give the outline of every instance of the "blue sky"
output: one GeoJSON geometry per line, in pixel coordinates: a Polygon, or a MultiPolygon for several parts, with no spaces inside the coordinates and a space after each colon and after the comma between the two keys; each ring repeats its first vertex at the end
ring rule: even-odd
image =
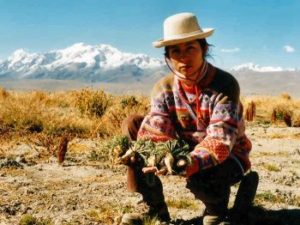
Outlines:
{"type": "Polygon", "coordinates": [[[207,40],[214,45],[211,52],[213,57],[211,61],[221,67],[226,68],[250,62],[264,66],[291,68],[300,68],[300,0],[183,0],[66,0],[0,0],[0,59],[5,59],[16,49],[22,48],[29,52],[44,52],[55,49],[65,48],[75,43],[82,42],[93,45],[100,44],[109,44],[123,51],[135,53],[144,53],[154,57],[162,58],[163,50],[153,48],[151,42],[162,37],[162,23],[167,16],[181,12],[192,12],[197,15],[202,27],[215,27],[215,34],[207,40]]]}

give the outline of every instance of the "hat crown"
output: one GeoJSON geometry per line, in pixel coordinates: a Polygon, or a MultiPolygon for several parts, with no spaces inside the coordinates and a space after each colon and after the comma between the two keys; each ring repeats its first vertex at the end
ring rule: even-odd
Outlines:
{"type": "Polygon", "coordinates": [[[159,48],[164,46],[168,46],[173,45],[198,39],[202,39],[211,36],[215,29],[209,28],[205,28],[201,29],[196,16],[192,13],[185,12],[183,13],[176,14],[165,19],[163,26],[163,39],[158,40],[153,42],[153,46],[159,48]]]}
{"type": "Polygon", "coordinates": [[[174,15],[167,18],[164,22],[164,39],[166,40],[174,38],[174,37],[179,35],[183,35],[195,32],[202,32],[202,30],[199,25],[197,19],[195,15],[191,13],[180,13],[175,15],[174,15]]]}

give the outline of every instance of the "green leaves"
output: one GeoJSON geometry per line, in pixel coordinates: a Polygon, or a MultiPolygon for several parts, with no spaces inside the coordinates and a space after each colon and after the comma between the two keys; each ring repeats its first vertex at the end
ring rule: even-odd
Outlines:
{"type": "Polygon", "coordinates": [[[144,166],[154,166],[160,169],[167,167],[168,173],[179,173],[186,168],[184,167],[191,163],[190,154],[190,146],[184,141],[180,139],[178,140],[171,140],[164,142],[154,142],[150,140],[145,139],[141,139],[136,141],[130,141],[128,137],[124,136],[115,136],[109,143],[111,150],[111,155],[115,160],[113,161],[121,162],[122,164],[122,160],[117,160],[128,154],[132,155],[132,152],[135,152],[141,158],[144,163],[144,166]],[[178,164],[179,160],[181,162],[178,164]]]}

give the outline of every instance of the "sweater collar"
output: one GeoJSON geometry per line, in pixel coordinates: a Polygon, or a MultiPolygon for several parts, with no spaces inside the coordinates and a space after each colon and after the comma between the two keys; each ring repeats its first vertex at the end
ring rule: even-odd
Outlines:
{"type": "Polygon", "coordinates": [[[201,79],[197,80],[199,81],[193,85],[180,85],[185,81],[181,79],[173,72],[175,80],[176,84],[177,83],[176,87],[182,86],[183,89],[189,91],[187,90],[192,90],[196,87],[203,90],[204,89],[208,87],[213,80],[216,74],[216,69],[212,64],[208,63],[207,64],[207,70],[206,68],[205,73],[202,74],[201,79]],[[188,88],[185,88],[186,87],[188,88]]]}
{"type": "Polygon", "coordinates": [[[208,68],[208,64],[206,60],[203,61],[203,63],[200,68],[195,77],[195,78],[192,79],[185,76],[174,68],[170,60],[166,57],[165,58],[166,63],[169,68],[173,73],[177,79],[188,84],[189,85],[198,84],[205,76],[207,72],[208,68]]]}

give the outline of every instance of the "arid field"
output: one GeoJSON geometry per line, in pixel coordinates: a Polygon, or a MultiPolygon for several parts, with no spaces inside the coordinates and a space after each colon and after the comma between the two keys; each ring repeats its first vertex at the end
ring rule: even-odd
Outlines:
{"type": "MultiPolygon", "coordinates": [[[[149,98],[141,95],[112,95],[100,90],[83,89],[75,91],[54,92],[32,91],[23,92],[6,90],[2,88],[0,94],[0,225],[75,225],[118,224],[123,213],[146,210],[139,194],[126,192],[126,166],[112,164],[109,154],[110,150],[107,144],[113,137],[121,133],[120,126],[123,119],[132,113],[145,114],[149,109],[149,98]],[[59,163],[58,151],[63,139],[68,141],[66,157],[63,163],[59,163]]],[[[300,225],[300,100],[284,92],[279,96],[243,96],[242,101],[244,106],[246,125],[246,132],[253,144],[251,155],[252,169],[259,173],[260,181],[253,208],[248,213],[246,225],[300,225]]],[[[172,224],[193,225],[201,225],[201,215],[204,207],[185,187],[185,178],[178,176],[161,176],[166,199],[172,218],[172,224]]],[[[237,188],[233,186],[230,205],[232,205],[237,188]]],[[[156,221],[145,221],[145,225],[154,225],[156,221]]]]}

